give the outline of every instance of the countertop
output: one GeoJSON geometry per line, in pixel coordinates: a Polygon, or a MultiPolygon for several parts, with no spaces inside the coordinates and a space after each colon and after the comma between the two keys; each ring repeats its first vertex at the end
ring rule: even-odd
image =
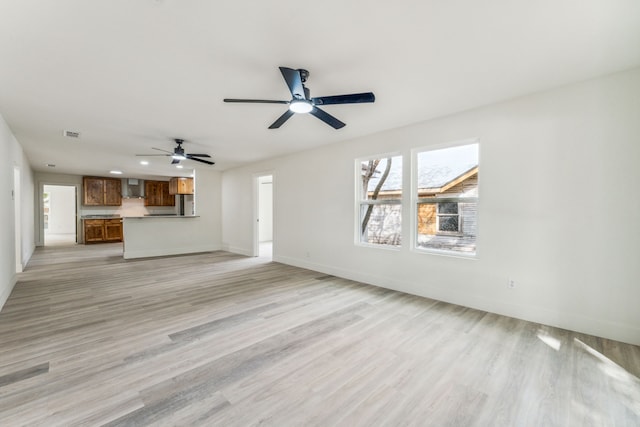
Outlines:
{"type": "Polygon", "coordinates": [[[135,216],[128,216],[123,218],[126,219],[138,219],[157,218],[197,218],[200,216],[196,215],[174,215],[176,214],[170,215],[157,215],[153,214],[155,215],[135,216]]]}

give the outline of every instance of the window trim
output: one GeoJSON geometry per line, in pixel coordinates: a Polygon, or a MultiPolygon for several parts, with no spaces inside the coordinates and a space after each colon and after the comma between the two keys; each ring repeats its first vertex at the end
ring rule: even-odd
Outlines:
{"type": "Polygon", "coordinates": [[[389,152],[387,153],[356,158],[354,163],[355,175],[354,183],[355,187],[354,208],[354,242],[356,246],[389,250],[394,251],[400,251],[405,246],[404,239],[406,222],[404,218],[405,198],[406,193],[405,188],[406,159],[402,152],[389,152]],[[399,157],[402,162],[402,191],[398,198],[390,199],[378,199],[374,200],[364,199],[362,192],[363,190],[361,182],[361,164],[370,160],[388,158],[394,158],[399,157]],[[401,216],[401,232],[402,242],[398,245],[371,243],[362,241],[361,225],[361,208],[368,205],[396,205],[400,206],[401,216]]]}
{"type": "MultiPolygon", "coordinates": [[[[418,205],[421,203],[436,203],[450,201],[455,201],[459,203],[472,202],[480,204],[480,197],[447,197],[443,196],[427,197],[418,197],[418,155],[423,152],[445,149],[474,144],[478,144],[478,168],[480,167],[481,161],[482,146],[480,138],[474,137],[445,143],[416,147],[411,150],[410,174],[409,211],[409,248],[411,252],[426,255],[433,255],[476,260],[479,259],[480,252],[479,237],[479,232],[481,224],[481,219],[480,210],[478,208],[476,230],[476,245],[474,253],[468,253],[442,249],[418,247],[418,205]]],[[[478,194],[481,194],[481,180],[478,176],[478,194]]]]}

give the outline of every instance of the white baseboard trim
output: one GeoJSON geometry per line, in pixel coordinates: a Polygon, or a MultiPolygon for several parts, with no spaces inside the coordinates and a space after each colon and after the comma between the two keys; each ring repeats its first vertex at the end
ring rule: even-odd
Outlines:
{"type": "Polygon", "coordinates": [[[327,265],[319,264],[302,259],[283,256],[274,256],[274,261],[331,275],[372,285],[467,307],[541,324],[610,339],[640,346],[640,328],[630,325],[593,318],[579,314],[550,310],[543,307],[509,303],[493,300],[475,295],[471,295],[425,284],[403,281],[395,278],[369,274],[357,271],[342,269],[327,265]]]}
{"type": "Polygon", "coordinates": [[[0,312],[4,306],[17,282],[17,275],[13,274],[12,278],[10,279],[9,286],[0,293],[0,312]]]}
{"type": "Polygon", "coordinates": [[[155,248],[142,250],[128,251],[124,250],[123,257],[125,259],[130,259],[177,255],[195,253],[216,251],[222,249],[222,244],[211,244],[209,245],[203,245],[183,247],[159,248],[155,248]]]}
{"type": "Polygon", "coordinates": [[[246,256],[251,257],[252,255],[251,251],[245,248],[231,246],[224,244],[222,250],[232,253],[233,253],[246,256]]]}

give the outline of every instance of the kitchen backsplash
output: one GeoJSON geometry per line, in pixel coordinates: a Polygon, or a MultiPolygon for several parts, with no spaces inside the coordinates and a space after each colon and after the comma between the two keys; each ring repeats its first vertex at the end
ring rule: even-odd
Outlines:
{"type": "MultiPolygon", "coordinates": [[[[90,215],[118,215],[122,217],[139,216],[143,216],[149,214],[173,214],[178,213],[179,207],[177,202],[175,207],[148,207],[144,205],[144,199],[135,199],[122,199],[122,205],[113,207],[105,206],[94,207],[90,206],[81,206],[80,213],[81,216],[90,215]]],[[[189,215],[193,213],[193,202],[192,197],[185,197],[185,214],[189,215]]]]}

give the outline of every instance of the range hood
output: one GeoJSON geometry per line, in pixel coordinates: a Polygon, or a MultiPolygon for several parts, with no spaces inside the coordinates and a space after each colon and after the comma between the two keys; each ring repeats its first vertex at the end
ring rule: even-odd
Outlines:
{"type": "Polygon", "coordinates": [[[139,179],[130,178],[126,178],[122,180],[122,198],[144,198],[144,184],[143,180],[139,179]]]}

